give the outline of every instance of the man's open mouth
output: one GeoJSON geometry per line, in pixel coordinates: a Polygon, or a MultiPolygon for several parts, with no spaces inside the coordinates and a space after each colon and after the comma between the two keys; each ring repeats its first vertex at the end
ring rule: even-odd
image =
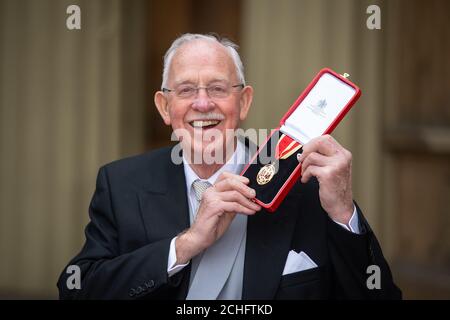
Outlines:
{"type": "Polygon", "coordinates": [[[221,121],[219,120],[195,120],[188,123],[194,128],[208,129],[213,128],[218,125],[221,121]]]}

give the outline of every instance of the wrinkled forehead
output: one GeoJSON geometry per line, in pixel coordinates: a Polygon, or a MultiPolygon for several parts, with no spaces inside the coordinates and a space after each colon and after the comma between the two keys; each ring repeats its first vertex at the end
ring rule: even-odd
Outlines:
{"type": "Polygon", "coordinates": [[[196,40],[191,42],[183,44],[174,54],[170,67],[168,80],[169,84],[174,85],[181,83],[188,82],[199,84],[206,84],[213,81],[237,82],[237,78],[236,69],[232,59],[226,48],[220,44],[212,41],[204,40],[196,40]]]}

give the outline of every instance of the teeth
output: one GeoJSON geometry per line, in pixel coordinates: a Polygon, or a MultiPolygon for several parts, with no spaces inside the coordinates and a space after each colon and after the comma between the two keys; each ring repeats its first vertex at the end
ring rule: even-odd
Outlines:
{"type": "Polygon", "coordinates": [[[213,125],[217,125],[220,121],[216,120],[209,120],[205,121],[193,121],[192,120],[191,125],[196,128],[200,128],[213,125]]]}

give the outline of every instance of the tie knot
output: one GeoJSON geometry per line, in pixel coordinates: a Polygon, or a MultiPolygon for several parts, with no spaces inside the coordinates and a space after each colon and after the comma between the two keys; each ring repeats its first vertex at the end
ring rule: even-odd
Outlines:
{"type": "Polygon", "coordinates": [[[192,184],[197,201],[201,201],[203,193],[210,187],[213,186],[208,181],[204,181],[197,179],[192,184]]]}

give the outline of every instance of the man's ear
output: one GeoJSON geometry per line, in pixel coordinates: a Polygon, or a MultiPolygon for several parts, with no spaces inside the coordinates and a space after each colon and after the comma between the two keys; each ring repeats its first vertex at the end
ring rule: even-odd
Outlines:
{"type": "Polygon", "coordinates": [[[253,88],[250,86],[246,86],[242,89],[241,93],[240,102],[240,120],[243,121],[245,120],[249,111],[252,102],[253,96],[253,88]]]}
{"type": "Polygon", "coordinates": [[[166,125],[170,125],[171,121],[169,111],[169,106],[167,98],[165,94],[161,91],[157,91],[154,96],[154,102],[163,120],[166,125]]]}

